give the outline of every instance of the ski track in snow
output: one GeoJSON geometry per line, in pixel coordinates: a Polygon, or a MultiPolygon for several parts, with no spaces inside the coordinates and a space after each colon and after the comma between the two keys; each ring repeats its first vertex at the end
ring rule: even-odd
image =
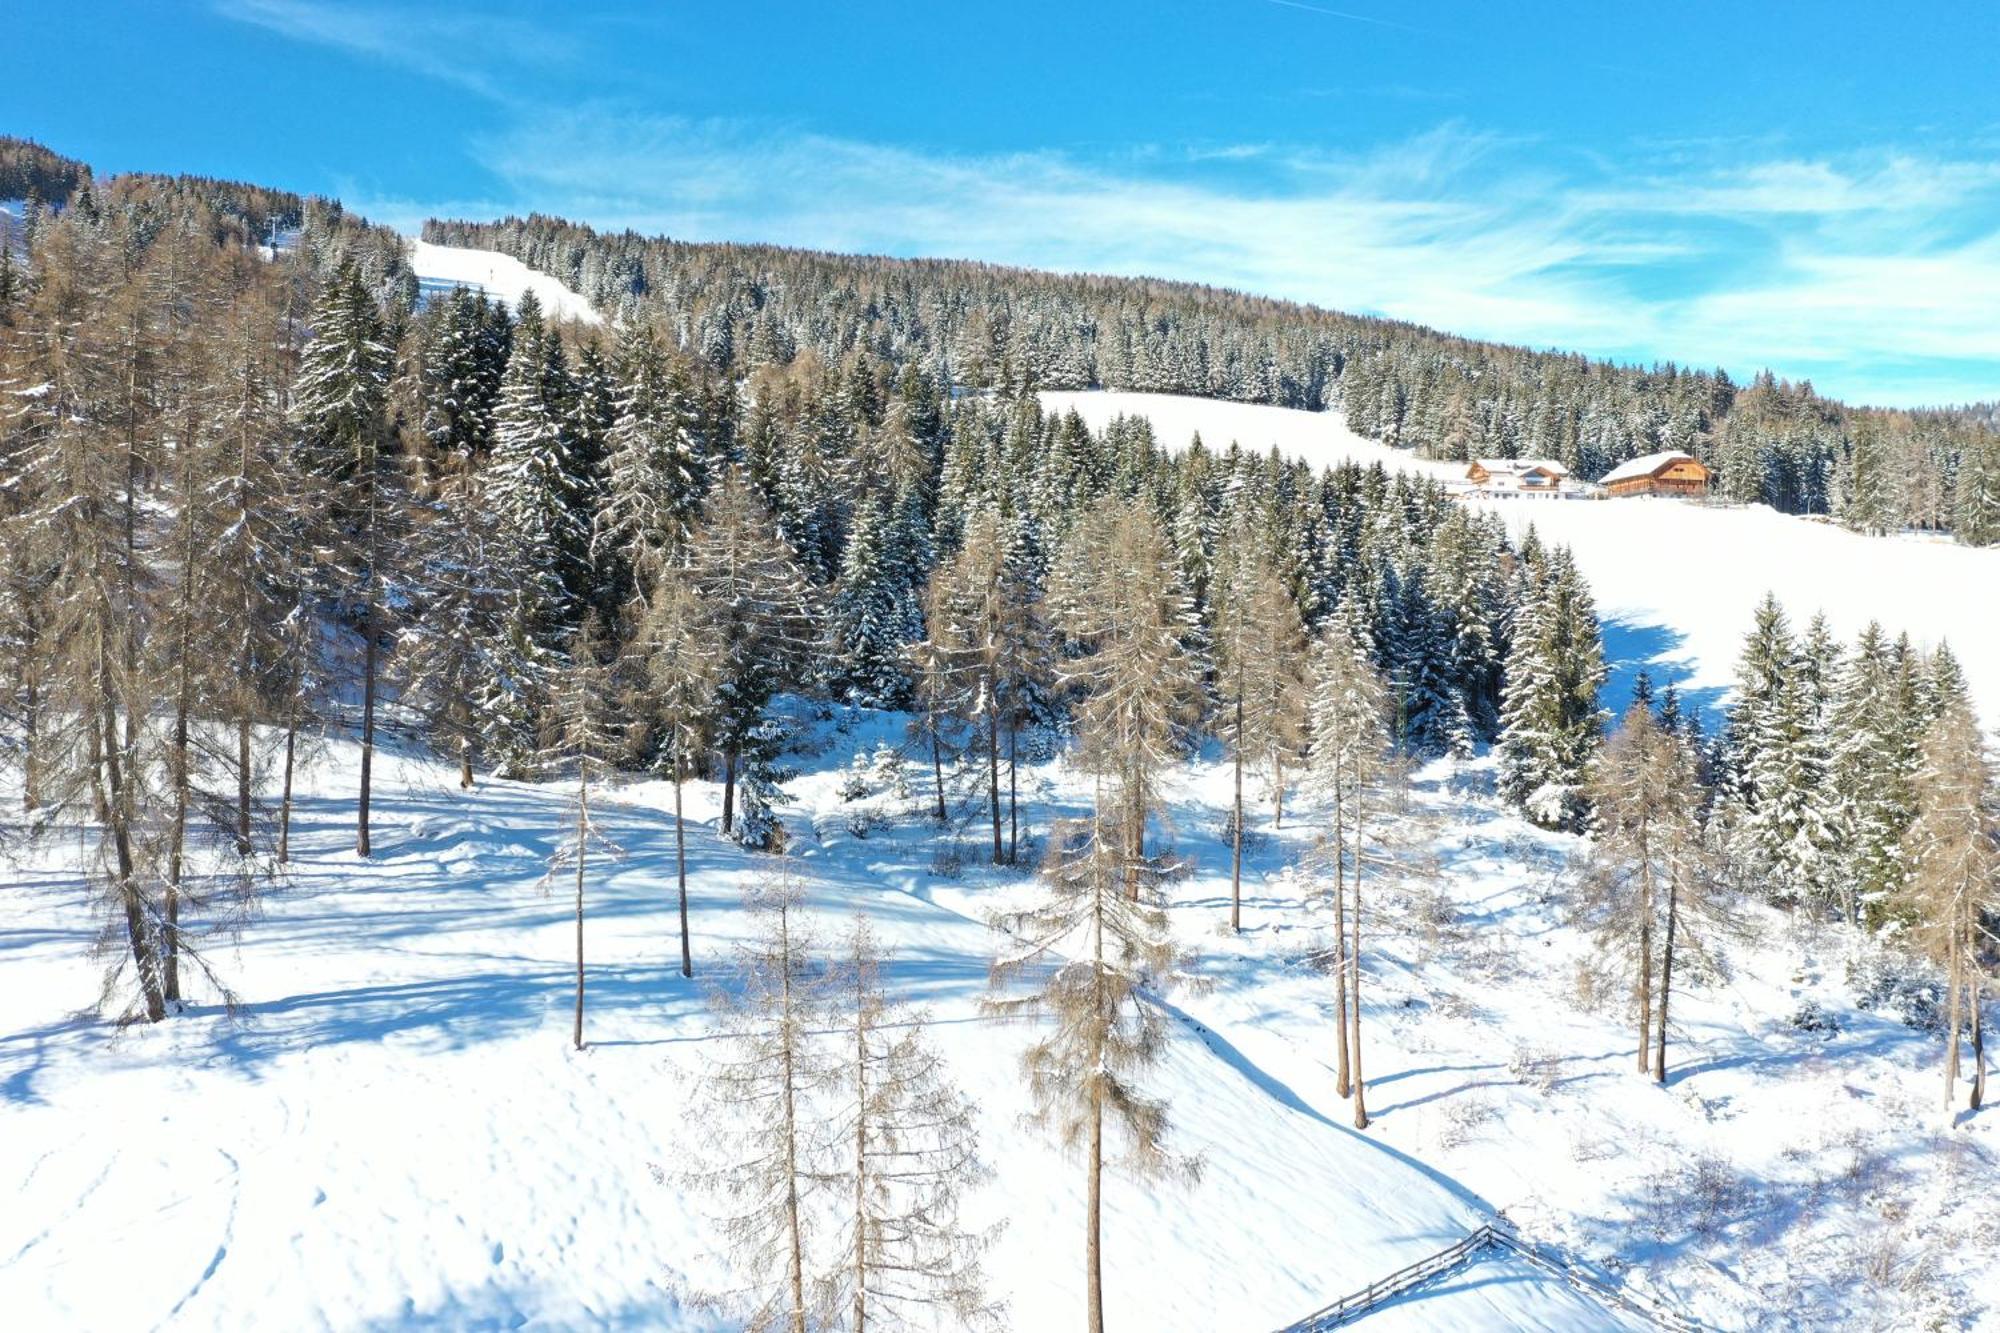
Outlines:
{"type": "Polygon", "coordinates": [[[602,325],[603,318],[586,299],[556,278],[533,269],[511,256],[495,251],[438,245],[416,239],[409,242],[409,261],[425,300],[440,296],[457,287],[468,287],[503,302],[511,309],[517,310],[523,293],[532,290],[549,318],[576,320],[589,325],[602,325]]]}
{"type": "MultiPolygon", "coordinates": [[[[692,784],[690,864],[698,985],[678,978],[669,789],[635,781],[600,808],[625,857],[591,876],[587,1051],[569,1050],[571,905],[539,881],[565,815],[563,787],[493,782],[460,794],[451,765],[393,751],[378,757],[377,857],[361,863],[350,852],[355,750],[337,741],[303,787],[295,878],[216,963],[247,1002],[238,1024],[209,1007],[125,1032],[76,1015],[97,985],[80,889],[34,866],[0,902],[0,1191],[0,1308],[18,1328],[728,1327],[683,1297],[731,1285],[702,1201],[679,1183],[702,1132],[686,1111],[709,1027],[703,999],[746,926],[737,897],[767,863],[716,838],[717,789],[692,784]]],[[[1899,1234],[1884,1205],[1907,1198],[1921,1236],[1951,1238],[1944,1274],[1963,1293],[1999,1277],[1991,1196],[1962,1188],[1994,1171],[1992,1115],[1946,1136],[1935,1113],[1935,1042],[1852,1005],[1838,939],[1788,935],[1779,920],[1716,981],[1677,998],[1672,1078],[1663,1090],[1637,1077],[1621,1006],[1585,1012],[1567,998],[1584,945],[1545,897],[1575,841],[1534,831],[1490,804],[1486,763],[1426,770],[1420,799],[1438,815],[1444,913],[1388,894],[1376,903],[1364,988],[1372,1128],[1357,1132],[1333,1086],[1329,979],[1307,960],[1323,945],[1324,913],[1285,869],[1313,839],[1312,809],[1301,799],[1280,831],[1260,812],[1246,859],[1244,935],[1227,935],[1226,767],[1211,756],[1176,778],[1172,835],[1196,871],[1171,887],[1173,921],[1212,988],[1161,997],[1174,1035],[1145,1085],[1171,1103],[1173,1148],[1204,1163],[1191,1187],[1107,1176],[1106,1299],[1117,1328],[1277,1328],[1459,1239],[1501,1209],[1527,1232],[1723,1328],[1795,1326],[1866,1308],[1853,1250],[1899,1234]],[[1687,1163],[1713,1159],[1734,1187],[1698,1229],[1687,1163]],[[1783,1019],[1807,997],[1837,1016],[1841,1032],[1822,1041],[1791,1032],[1783,1019]],[[1561,1053],[1546,1091],[1513,1073],[1519,1047],[1561,1053]]],[[[1009,1219],[988,1265],[1016,1329],[1073,1326],[1081,1310],[1081,1171],[1030,1125],[1017,1060],[1034,1029],[981,1014],[995,938],[983,921],[1033,890],[1025,874],[982,867],[977,810],[942,835],[918,815],[924,796],[868,798],[888,822],[859,839],[837,794],[849,754],[901,736],[901,718],[862,713],[815,726],[826,751],[803,760],[779,810],[803,835],[797,863],[824,936],[864,911],[893,955],[889,986],[930,1011],[932,1036],[981,1110],[984,1152],[997,1177],[968,1198],[970,1221],[1009,1219]],[[963,873],[933,869],[955,847],[963,873]]],[[[1369,1315],[1366,1328],[1610,1328],[1624,1320],[1542,1271],[1490,1255],[1369,1315]]],[[[1090,783],[1058,762],[1023,773],[1030,830],[1087,802],[1090,783]]]]}
{"type": "MultiPolygon", "coordinates": [[[[1644,666],[1660,681],[1671,679],[1714,716],[1729,688],[1755,605],[1767,591],[1776,593],[1797,630],[1822,610],[1837,634],[1848,641],[1871,619],[1927,648],[1948,640],[1989,723],[2000,723],[2000,618],[1982,609],[2000,583],[2000,548],[1972,549],[1929,536],[1874,537],[1850,532],[1824,521],[1778,513],[1764,506],[1709,506],[1668,499],[1579,501],[1515,498],[1471,502],[1506,519],[1517,538],[1532,522],[1544,540],[1571,546],[1595,596],[1614,672],[1605,703],[1616,711],[1629,702],[1632,678],[1644,666]]],[[[1347,461],[1461,481],[1465,466],[1423,459],[1352,432],[1341,414],[1125,391],[1051,391],[1040,394],[1049,410],[1076,409],[1095,430],[1119,414],[1148,417],[1162,446],[1181,449],[1198,433],[1209,448],[1272,449],[1320,468],[1347,461]]]]}

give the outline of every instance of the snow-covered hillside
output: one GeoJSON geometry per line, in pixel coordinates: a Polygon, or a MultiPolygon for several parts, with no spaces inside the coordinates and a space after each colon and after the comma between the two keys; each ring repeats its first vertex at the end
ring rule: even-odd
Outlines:
{"type": "MultiPolygon", "coordinates": [[[[338,742],[309,775],[295,876],[217,962],[245,1002],[237,1022],[210,1007],[122,1034],[78,1013],[95,998],[89,896],[59,864],[77,856],[68,836],[35,846],[0,910],[0,1308],[14,1328],[728,1327],[684,1298],[728,1285],[708,1201],[679,1178],[707,1133],[688,1102],[709,1039],[702,987],[727,980],[727,944],[748,930],[736,895],[770,863],[715,837],[713,788],[691,792],[697,986],[678,977],[667,791],[652,782],[624,787],[599,816],[626,856],[590,887],[588,1050],[569,1050],[570,904],[540,885],[566,807],[562,787],[492,782],[462,795],[449,766],[404,753],[378,764],[376,858],[350,853],[354,750],[338,742]]],[[[1305,804],[1277,831],[1260,817],[1246,867],[1245,934],[1227,935],[1226,767],[1202,761],[1176,780],[1172,828],[1195,871],[1170,886],[1172,919],[1211,988],[1166,997],[1173,1039],[1146,1086],[1171,1102],[1173,1148],[1203,1158],[1200,1181],[1184,1187],[1109,1178],[1106,1303],[1114,1329],[1277,1328],[1447,1245],[1503,1210],[1532,1239],[1718,1327],[1905,1327],[1928,1315],[1972,1316],[2000,1287],[1998,1203],[1992,1116],[1948,1132],[1936,1108],[1936,1040],[1856,1001],[1854,940],[1792,931],[1773,913],[1680,1002],[1667,1087],[1636,1075],[1623,1005],[1575,999],[1583,946],[1548,895],[1574,842],[1531,830],[1490,802],[1484,764],[1424,773],[1419,802],[1437,818],[1438,887],[1376,896],[1364,995],[1372,1128],[1357,1133],[1333,1087],[1324,910],[1287,868],[1315,835],[1305,804]]],[[[974,1099],[994,1179],[970,1197],[975,1219],[1009,1219],[988,1266],[1014,1329],[1073,1327],[1081,1317],[1082,1170],[1029,1125],[1017,1058],[1034,1031],[981,1013],[996,938],[985,917],[1034,891],[1025,875],[981,868],[975,814],[941,833],[892,790],[842,802],[848,755],[902,735],[902,719],[861,713],[815,723],[780,812],[793,833],[810,906],[829,934],[864,912],[893,954],[891,989],[929,1008],[935,1040],[974,1099]]],[[[1371,1315],[1364,1328],[1569,1329],[1640,1326],[1547,1273],[1496,1253],[1371,1315]]],[[[1025,775],[1029,832],[1088,801],[1090,784],[1058,762],[1025,775]]]]}
{"type": "Polygon", "coordinates": [[[417,276],[425,300],[460,286],[474,288],[515,308],[524,292],[533,291],[549,318],[572,319],[593,325],[602,324],[602,316],[580,295],[555,278],[530,268],[517,259],[495,251],[436,245],[418,239],[410,242],[410,267],[417,276]]]}
{"type": "Polygon", "coordinates": [[[1211,450],[1224,448],[1232,441],[1259,452],[1275,447],[1287,457],[1302,459],[1318,469],[1346,461],[1456,480],[1464,478],[1463,466],[1415,458],[1412,453],[1368,439],[1350,429],[1339,412],[1317,413],[1272,406],[1166,394],[1119,391],[1043,391],[1039,396],[1046,410],[1062,413],[1074,409],[1094,431],[1101,431],[1116,416],[1146,417],[1152,424],[1158,441],[1167,448],[1184,448],[1197,433],[1211,450]]]}
{"type": "MultiPolygon", "coordinates": [[[[1636,668],[1647,665],[1657,677],[1677,679],[1702,702],[1713,706],[1729,686],[1752,607],[1769,590],[1800,623],[1822,609],[1838,633],[1849,638],[1871,619],[1927,648],[1948,639],[1989,722],[2000,722],[2000,618],[1982,610],[2000,584],[2000,548],[1972,549],[1921,537],[1870,537],[1763,507],[1706,506],[1665,499],[1578,501],[1483,499],[1469,502],[1505,515],[1518,534],[1532,522],[1545,539],[1572,546],[1596,598],[1617,672],[1606,702],[1621,706],[1636,668]]],[[[1119,414],[1148,416],[1162,444],[1180,448],[1198,431],[1207,445],[1278,449],[1320,467],[1345,459],[1450,479],[1463,477],[1461,466],[1422,459],[1354,434],[1337,414],[1161,395],[1109,392],[1044,392],[1042,401],[1054,411],[1075,407],[1094,428],[1119,414]]]]}

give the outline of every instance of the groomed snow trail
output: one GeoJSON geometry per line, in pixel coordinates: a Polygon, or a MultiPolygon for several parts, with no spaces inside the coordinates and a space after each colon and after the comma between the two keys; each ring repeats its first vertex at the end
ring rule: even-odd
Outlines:
{"type": "Polygon", "coordinates": [[[528,267],[519,260],[496,251],[437,245],[416,238],[409,243],[409,261],[425,299],[433,299],[459,287],[475,289],[517,310],[523,293],[533,291],[546,314],[553,319],[569,319],[592,325],[602,325],[603,317],[585,298],[554,277],[528,267]]]}

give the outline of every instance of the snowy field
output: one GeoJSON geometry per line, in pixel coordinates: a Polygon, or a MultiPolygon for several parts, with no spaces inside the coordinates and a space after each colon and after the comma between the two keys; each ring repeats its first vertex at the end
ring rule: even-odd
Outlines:
{"type": "MultiPolygon", "coordinates": [[[[1658,679],[1676,679],[1693,698],[1713,709],[1733,679],[1736,660],[1755,605],[1767,591],[1775,592],[1798,628],[1822,609],[1841,638],[1850,639],[1871,619],[1927,648],[1948,640],[1989,723],[2000,722],[2000,618],[1985,609],[2000,581],[2000,548],[1971,549],[1926,536],[1870,537],[1761,506],[1725,507],[1649,498],[1589,502],[1490,497],[1470,502],[1504,515],[1517,536],[1532,522],[1545,540],[1570,545],[1593,590],[1615,672],[1606,704],[1622,708],[1637,668],[1646,665],[1658,679]]],[[[1183,447],[1197,431],[1211,449],[1235,442],[1258,451],[1274,446],[1319,468],[1345,459],[1454,480],[1463,478],[1463,466],[1422,459],[1355,434],[1338,414],[1153,394],[1105,392],[1044,392],[1041,400],[1054,411],[1074,406],[1095,429],[1119,414],[1148,416],[1162,445],[1183,447]]]]}
{"type": "MultiPolygon", "coordinates": [[[[409,753],[378,764],[377,857],[350,853],[354,750],[337,742],[310,773],[295,875],[217,963],[245,1002],[236,1021],[209,1007],[122,1034],[80,1013],[96,998],[92,910],[80,885],[48,867],[77,857],[74,843],[26,849],[0,906],[0,1309],[9,1328],[723,1328],[684,1298],[728,1284],[704,1199],[680,1181],[705,1133],[688,1106],[709,1033],[703,989],[727,979],[727,944],[748,928],[737,895],[770,863],[714,836],[715,789],[691,789],[696,984],[678,977],[668,792],[656,782],[624,786],[603,816],[625,857],[591,884],[588,1050],[569,1049],[571,905],[540,882],[566,808],[562,787],[491,782],[463,795],[449,767],[409,753]]],[[[1172,1103],[1174,1148],[1203,1158],[1200,1182],[1183,1188],[1108,1176],[1105,1251],[1108,1320],[1114,1329],[1275,1329],[1459,1239],[1497,1213],[1598,1275],[1719,1328],[2000,1326],[1995,1117],[1951,1129],[1938,1107],[1937,1040],[1856,1002],[1850,937],[1796,932],[1771,913],[1677,1004],[1671,1079],[1660,1089],[1638,1076],[1622,1004],[1577,999],[1582,945],[1555,905],[1574,840],[1532,830],[1491,803],[1486,764],[1433,766],[1420,782],[1441,872],[1432,887],[1374,897],[1364,989],[1371,1130],[1357,1133],[1331,1079],[1331,980],[1315,966],[1327,913],[1287,868],[1312,839],[1313,809],[1299,801],[1281,831],[1259,818],[1246,865],[1244,934],[1227,935],[1226,767],[1192,763],[1173,789],[1173,837],[1195,871],[1170,886],[1173,920],[1210,989],[1165,996],[1174,1036],[1149,1086],[1172,1103]],[[1809,1033],[1789,1021],[1810,1000],[1830,1021],[1809,1033]]],[[[975,1101],[993,1180],[969,1197],[973,1220],[1010,1219],[987,1266],[1013,1329],[1075,1327],[1082,1313],[1082,1172],[1028,1125],[1017,1057],[1034,1032],[980,1014],[995,939],[986,914],[1033,891],[1026,875],[981,867],[976,817],[940,832],[918,813],[923,792],[839,798],[849,755],[901,735],[901,719],[867,714],[816,721],[782,808],[813,911],[828,936],[864,912],[892,952],[891,989],[929,1008],[934,1039],[975,1101]],[[857,838],[857,809],[884,821],[857,838]]],[[[1367,1317],[1367,1329],[1596,1329],[1640,1326],[1541,1270],[1492,1253],[1367,1317]]],[[[1089,784],[1058,762],[1023,775],[1030,832],[1088,800],[1089,784]]]]}
{"type": "Polygon", "coordinates": [[[494,251],[435,245],[416,238],[410,241],[409,264],[417,277],[423,299],[431,299],[458,287],[470,287],[517,309],[522,293],[532,290],[549,318],[570,319],[594,326],[603,323],[602,317],[588,301],[556,278],[530,268],[516,258],[494,251]]]}

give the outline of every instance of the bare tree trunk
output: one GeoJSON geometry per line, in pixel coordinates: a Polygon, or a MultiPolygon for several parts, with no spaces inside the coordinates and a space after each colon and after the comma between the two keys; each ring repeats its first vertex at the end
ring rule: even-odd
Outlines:
{"type": "Polygon", "coordinates": [[[181,688],[177,692],[172,764],[174,793],[174,810],[169,849],[169,863],[164,905],[165,929],[161,943],[164,975],[164,998],[173,1002],[180,1002],[178,955],[178,921],[180,913],[180,890],[184,869],[185,840],[189,799],[188,750],[188,706],[183,663],[181,688]]]}
{"type": "Polygon", "coordinates": [[[1652,879],[1650,842],[1643,835],[1640,847],[1641,885],[1639,944],[1639,967],[1635,988],[1635,997],[1638,1008],[1638,1034],[1637,1069],[1642,1074],[1650,1072],[1650,1052],[1652,1032],[1652,992],[1654,887],[1652,879]]]}
{"type": "Polygon", "coordinates": [[[584,1049],[583,1032],[585,996],[584,923],[584,900],[588,831],[588,757],[580,760],[579,775],[578,812],[576,832],[575,921],[576,956],[576,978],[573,1043],[576,1050],[584,1049]]]}
{"type": "Polygon", "coordinates": [[[192,475],[184,460],[182,496],[186,537],[176,601],[177,630],[174,717],[171,759],[174,804],[164,909],[166,927],[162,940],[165,1000],[178,1003],[181,999],[179,980],[178,929],[190,792],[189,749],[190,673],[191,666],[190,601],[195,551],[192,509],[194,503],[192,475]]]}
{"type": "Polygon", "coordinates": [[[1337,1009],[1337,1092],[1343,1099],[1351,1095],[1350,1043],[1349,1038],[1349,998],[1346,972],[1345,849],[1345,828],[1339,779],[1336,774],[1335,836],[1334,951],[1337,1009]]]}
{"type": "Polygon", "coordinates": [[[934,714],[931,718],[930,732],[931,752],[934,774],[935,808],[935,819],[940,824],[945,823],[948,817],[942,775],[941,743],[936,727],[936,718],[934,714]]]}
{"type": "Polygon", "coordinates": [[[673,760],[674,788],[674,806],[682,972],[683,978],[691,978],[692,974],[685,847],[685,828],[682,805],[683,772],[678,748],[673,760]]]}
{"type": "Polygon", "coordinates": [[[1232,842],[1232,897],[1230,923],[1232,931],[1240,933],[1241,928],[1240,895],[1244,814],[1242,733],[1244,712],[1241,694],[1240,677],[1235,705],[1234,783],[1234,822],[1232,842]]]}
{"type": "Polygon", "coordinates": [[[1668,883],[1668,902],[1662,950],[1662,960],[1657,1025],[1657,1047],[1654,1060],[1653,1075],[1656,1083],[1664,1084],[1666,1076],[1666,1056],[1668,1033],[1668,1019],[1675,949],[1675,938],[1678,927],[1678,878],[1670,877],[1668,883]]]}
{"type": "Polygon", "coordinates": [[[357,819],[356,853],[363,858],[370,856],[370,812],[374,742],[374,718],[376,699],[376,674],[378,649],[375,634],[375,616],[372,590],[369,607],[365,614],[364,681],[363,715],[357,819]]]}
{"type": "Polygon", "coordinates": [[[1955,1083],[1959,1068],[1959,1053],[1961,1022],[1961,964],[1960,941],[1954,921],[1950,942],[1947,969],[1947,1038],[1944,1075],[1944,1104],[1948,1113],[1951,1109],[1955,1091],[1955,1083]]]}
{"type": "Polygon", "coordinates": [[[23,738],[23,810],[31,814],[40,807],[40,702],[38,685],[31,674],[24,687],[23,738]]]}
{"type": "Polygon", "coordinates": [[[1273,829],[1283,829],[1285,785],[1285,774],[1282,753],[1273,753],[1273,829]]]}
{"type": "Polygon", "coordinates": [[[300,706],[296,687],[288,703],[287,724],[282,776],[276,859],[280,865],[289,861],[289,835],[293,805],[294,780],[300,706]]]}
{"type": "Polygon", "coordinates": [[[867,1071],[868,1067],[864,1024],[867,1011],[864,974],[858,967],[855,976],[855,1056],[856,1112],[854,1132],[854,1176],[853,1199],[854,1220],[852,1333],[863,1333],[867,1324],[867,1211],[866,1207],[868,1107],[867,1071]]]}
{"type": "Polygon", "coordinates": [[[100,633],[98,641],[101,719],[92,729],[102,728],[102,754],[108,791],[108,825],[112,836],[117,866],[118,888],[128,931],[128,941],[140,982],[148,1020],[156,1022],[164,1018],[166,1011],[156,944],[146,921],[134,856],[129,800],[119,759],[117,717],[110,684],[110,666],[100,633]]]}
{"type": "Polygon", "coordinates": [[[725,834],[731,833],[733,826],[734,804],[738,756],[735,749],[724,751],[724,790],[721,823],[721,831],[725,834]]]}
{"type": "Polygon", "coordinates": [[[87,727],[94,818],[99,825],[108,825],[110,821],[110,807],[105,780],[106,762],[103,735],[95,724],[87,727]]]}
{"type": "Polygon", "coordinates": [[[460,735],[460,745],[459,749],[460,767],[459,779],[462,790],[470,790],[475,785],[473,727],[469,706],[462,698],[455,707],[460,735]]]}
{"type": "Polygon", "coordinates": [[[782,990],[783,1018],[787,1033],[783,1045],[782,1101],[783,1108],[789,1279],[792,1303],[790,1322],[793,1333],[806,1333],[807,1326],[803,1270],[803,1241],[798,1182],[797,1139],[798,1128],[795,1091],[794,1044],[797,1030],[793,1024],[792,978],[790,923],[786,921],[782,990]]]}
{"type": "Polygon", "coordinates": [[[237,729],[237,776],[236,849],[239,857],[248,857],[253,850],[252,831],[252,722],[246,707],[239,715],[237,729]]]}
{"type": "Polygon", "coordinates": [[[1009,728],[1008,786],[1009,827],[1007,860],[1010,865],[1018,864],[1018,721],[1010,717],[1009,728]]]}
{"type": "Polygon", "coordinates": [[[367,506],[367,598],[364,614],[364,684],[356,852],[363,858],[370,856],[369,814],[370,810],[378,661],[379,550],[377,480],[370,476],[367,506]]]}
{"type": "Polygon", "coordinates": [[[1101,1258],[1101,1199],[1103,1110],[1101,1085],[1093,1084],[1087,1172],[1087,1214],[1086,1253],[1087,1285],[1087,1333],[1102,1333],[1104,1327],[1101,1258]]]}
{"type": "Polygon", "coordinates": [[[1972,1085],[1968,1103],[1969,1109],[1976,1112],[1981,1109],[1984,1098],[1986,1078],[1986,1063],[1984,1054],[1982,1010],[1983,1006],[1982,985],[1976,974],[1970,985],[1970,1042],[1973,1061],[1972,1085]]]}
{"type": "Polygon", "coordinates": [[[998,720],[997,699],[990,693],[987,715],[989,774],[989,794],[992,840],[992,863],[997,866],[1003,863],[1003,846],[998,768],[998,720]]]}
{"type": "Polygon", "coordinates": [[[1365,1103],[1365,1082],[1363,1072],[1361,1030],[1361,993],[1359,969],[1362,921],[1362,850],[1364,846],[1364,812],[1358,795],[1356,801],[1354,888],[1354,909],[1352,929],[1352,945],[1349,956],[1350,984],[1352,1003],[1352,1055],[1354,1122],[1356,1129],[1366,1129],[1370,1123],[1365,1103]]]}

